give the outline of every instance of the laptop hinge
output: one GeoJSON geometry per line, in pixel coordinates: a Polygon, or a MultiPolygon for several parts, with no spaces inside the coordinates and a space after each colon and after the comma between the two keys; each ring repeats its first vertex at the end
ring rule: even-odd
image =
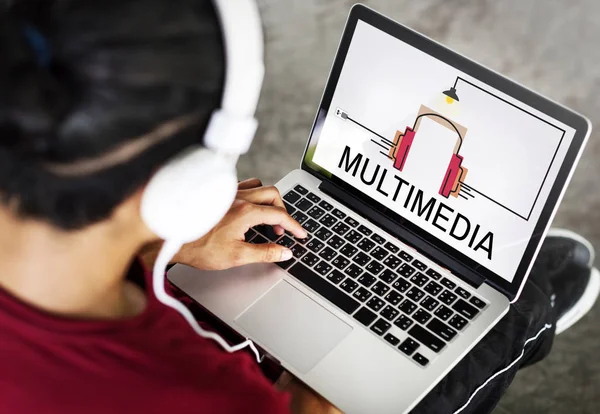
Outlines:
{"type": "Polygon", "coordinates": [[[477,288],[486,281],[483,277],[428,242],[407,229],[403,226],[387,217],[333,183],[325,180],[319,186],[320,190],[356,213],[399,239],[399,240],[442,267],[446,269],[454,275],[470,285],[477,288]]]}

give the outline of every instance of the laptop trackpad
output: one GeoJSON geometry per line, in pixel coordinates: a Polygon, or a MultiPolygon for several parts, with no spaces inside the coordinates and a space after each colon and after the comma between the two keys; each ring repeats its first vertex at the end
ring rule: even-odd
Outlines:
{"type": "Polygon", "coordinates": [[[274,356],[291,365],[305,375],[309,371],[352,331],[352,327],[347,324],[287,282],[282,280],[249,308],[236,318],[235,322],[247,332],[251,338],[264,345],[273,352],[274,356]]]}

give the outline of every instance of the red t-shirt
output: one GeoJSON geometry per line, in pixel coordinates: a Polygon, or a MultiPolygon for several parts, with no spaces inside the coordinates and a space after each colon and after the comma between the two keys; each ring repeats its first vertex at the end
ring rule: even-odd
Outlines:
{"type": "Polygon", "coordinates": [[[0,412],[13,414],[74,413],[148,414],[181,413],[289,413],[289,395],[277,392],[264,376],[250,354],[243,352],[228,354],[212,341],[199,337],[178,313],[158,302],[148,288],[148,305],[143,313],[127,320],[109,321],[89,321],[68,319],[50,315],[27,305],[0,288],[0,412]]]}

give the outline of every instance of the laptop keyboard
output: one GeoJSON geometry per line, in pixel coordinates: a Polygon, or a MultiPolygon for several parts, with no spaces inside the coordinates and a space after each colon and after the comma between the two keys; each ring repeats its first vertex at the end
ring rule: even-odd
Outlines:
{"type": "Polygon", "coordinates": [[[360,223],[359,218],[351,217],[299,184],[282,196],[288,213],[301,224],[308,233],[307,239],[296,239],[287,233],[281,236],[277,235],[271,226],[259,226],[252,229],[246,234],[246,241],[256,244],[273,242],[291,248],[294,258],[276,264],[340,309],[350,315],[372,333],[421,366],[427,366],[430,361],[423,353],[431,356],[442,352],[448,343],[468,328],[469,324],[487,305],[484,301],[416,258],[360,223]],[[392,334],[392,325],[404,331],[404,335],[392,334]],[[396,336],[404,336],[403,340],[396,336]]]}

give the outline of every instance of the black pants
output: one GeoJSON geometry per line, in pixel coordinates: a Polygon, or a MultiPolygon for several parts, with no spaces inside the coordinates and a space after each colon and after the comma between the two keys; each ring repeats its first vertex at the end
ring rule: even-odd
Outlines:
{"type": "Polygon", "coordinates": [[[461,414],[472,413],[482,414],[489,413],[495,408],[519,369],[539,361],[548,355],[552,347],[555,331],[556,316],[550,300],[552,289],[547,277],[534,269],[519,298],[511,307],[508,313],[486,336],[416,407],[411,413],[444,414],[451,414],[462,408],[461,414]],[[483,386],[493,375],[493,379],[483,386]],[[514,363],[522,355],[521,359],[514,363]]]}

